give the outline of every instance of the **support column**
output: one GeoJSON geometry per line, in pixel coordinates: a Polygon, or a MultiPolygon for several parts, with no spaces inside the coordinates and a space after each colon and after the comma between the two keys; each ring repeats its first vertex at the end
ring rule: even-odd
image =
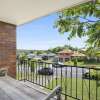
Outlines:
{"type": "Polygon", "coordinates": [[[16,76],[16,26],[14,25],[2,22],[0,22],[0,68],[7,67],[8,69],[8,75],[9,75],[15,78],[16,76]]]}

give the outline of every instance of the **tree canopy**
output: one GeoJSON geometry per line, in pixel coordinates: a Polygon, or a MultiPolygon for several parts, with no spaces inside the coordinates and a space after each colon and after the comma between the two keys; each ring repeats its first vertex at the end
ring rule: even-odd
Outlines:
{"type": "Polygon", "coordinates": [[[53,48],[47,50],[48,52],[57,53],[65,49],[67,50],[68,48],[68,50],[77,51],[80,49],[76,48],[75,48],[69,45],[63,45],[65,46],[60,46],[53,48]]]}
{"type": "Polygon", "coordinates": [[[66,9],[60,12],[58,12],[58,18],[55,23],[54,27],[57,28],[60,33],[64,34],[66,32],[70,32],[68,39],[70,40],[71,39],[74,37],[78,36],[79,37],[87,36],[88,38],[86,42],[88,45],[89,46],[94,47],[98,47],[96,48],[100,47],[100,5],[99,3],[89,2],[72,8],[66,9]]]}

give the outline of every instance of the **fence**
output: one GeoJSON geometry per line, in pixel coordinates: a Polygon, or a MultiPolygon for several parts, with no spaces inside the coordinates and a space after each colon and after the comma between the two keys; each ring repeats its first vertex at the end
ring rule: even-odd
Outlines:
{"type": "Polygon", "coordinates": [[[38,61],[30,61],[26,60],[22,62],[18,61],[17,66],[17,79],[19,80],[28,81],[43,87],[51,90],[55,88],[56,86],[60,85],[62,89],[62,93],[61,93],[64,100],[100,100],[100,94],[99,96],[100,90],[100,69],[98,68],[81,67],[77,66],[62,65],[53,63],[42,62],[38,61]]]}

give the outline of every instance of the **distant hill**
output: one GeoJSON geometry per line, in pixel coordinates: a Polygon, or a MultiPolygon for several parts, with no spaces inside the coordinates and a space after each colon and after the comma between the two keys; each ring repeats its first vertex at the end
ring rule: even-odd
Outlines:
{"type": "Polygon", "coordinates": [[[33,52],[33,50],[29,50],[21,49],[17,49],[16,52],[18,54],[23,53],[23,52],[28,54],[29,53],[33,52]]]}

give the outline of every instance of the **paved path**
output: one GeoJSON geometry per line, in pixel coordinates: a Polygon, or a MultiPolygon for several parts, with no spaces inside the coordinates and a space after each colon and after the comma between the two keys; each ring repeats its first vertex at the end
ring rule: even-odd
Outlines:
{"type": "MultiPolygon", "coordinates": [[[[82,68],[77,68],[77,72],[76,70],[76,67],[72,67],[72,70],[71,67],[63,67],[62,69],[60,68],[54,68],[55,72],[54,71],[54,76],[62,77],[61,76],[61,70],[62,72],[62,76],[65,77],[69,77],[76,78],[76,73],[77,73],[77,77],[80,78],[82,78],[82,68]],[[72,76],[71,77],[71,75],[72,75],[72,76]]],[[[88,72],[89,70],[88,69],[84,69],[83,72],[84,73],[88,72]]]]}

